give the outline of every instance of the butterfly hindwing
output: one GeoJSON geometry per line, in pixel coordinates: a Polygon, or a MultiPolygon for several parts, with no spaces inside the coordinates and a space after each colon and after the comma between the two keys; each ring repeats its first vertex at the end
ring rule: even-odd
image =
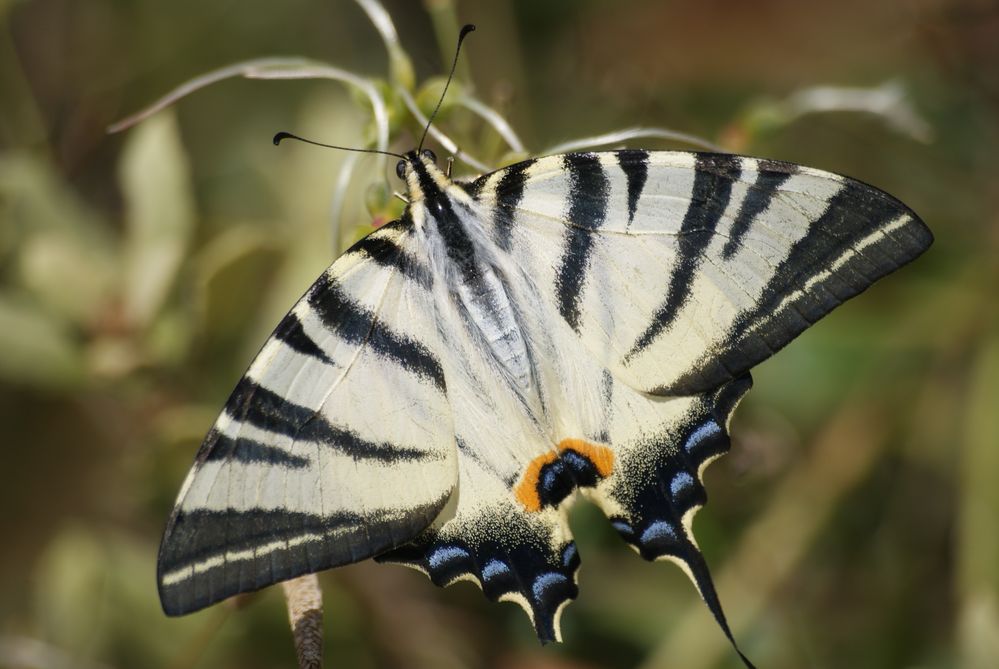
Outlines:
{"type": "Polygon", "coordinates": [[[515,601],[529,614],[541,641],[560,640],[560,615],[566,604],[578,595],[577,574],[581,562],[568,522],[568,512],[578,492],[594,501],[605,513],[616,531],[647,560],[672,560],[684,568],[727,635],[731,636],[705,562],[694,540],[691,527],[694,514],[706,501],[701,475],[710,462],[729,450],[728,422],[734,408],[751,384],[748,374],[711,393],[685,398],[661,398],[641,393],[584,363],[577,370],[576,381],[591,380],[598,385],[607,409],[596,419],[565,419],[561,437],[552,442],[535,441],[534,457],[510,469],[506,477],[483,465],[482,456],[459,436],[460,489],[433,525],[411,542],[377,558],[381,561],[399,562],[422,570],[440,587],[465,579],[476,583],[490,599],[515,601]]]}
{"type": "Polygon", "coordinates": [[[164,609],[171,614],[187,613],[229,596],[307,573],[363,559],[406,542],[429,525],[446,503],[456,483],[456,449],[430,295],[432,279],[410,247],[409,228],[391,223],[361,241],[335,262],[281,322],[235,390],[201,448],[169,522],[159,553],[159,583],[164,609]]]}
{"type": "Polygon", "coordinates": [[[699,394],[736,378],[778,350],[829,311],[921,253],[933,240],[927,228],[907,207],[880,190],[845,177],[788,163],[729,155],[627,150],[615,152],[553,156],[512,166],[481,178],[472,188],[483,203],[505,213],[491,219],[510,222],[493,228],[490,234],[527,268],[547,294],[552,316],[566,320],[593,354],[621,379],[648,393],[679,396],[699,394]]]}
{"type": "Polygon", "coordinates": [[[595,488],[579,489],[602,509],[622,538],[646,560],[667,560],[678,564],[690,578],[725,634],[734,643],[705,560],[695,540],[692,527],[694,515],[707,502],[702,473],[711,462],[727,452],[730,446],[728,426],[737,404],[753,384],[748,373],[711,392],[689,397],[663,397],[637,392],[625,383],[615,384],[607,436],[608,442],[613,451],[615,465],[611,474],[595,488]]]}

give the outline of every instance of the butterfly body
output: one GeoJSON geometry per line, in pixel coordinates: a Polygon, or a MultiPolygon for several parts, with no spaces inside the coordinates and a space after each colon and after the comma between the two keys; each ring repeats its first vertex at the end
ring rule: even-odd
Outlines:
{"type": "MultiPolygon", "coordinates": [[[[408,155],[411,168],[407,174],[408,191],[412,200],[402,220],[411,223],[424,245],[431,276],[440,277],[441,288],[435,292],[437,323],[450,323],[460,329],[469,329],[478,349],[488,352],[500,377],[508,381],[516,393],[524,395],[537,389],[524,331],[525,320],[531,317],[516,308],[509,292],[510,280],[502,275],[510,268],[503,268],[481,223],[484,211],[466,191],[446,177],[430,159],[418,157],[415,152],[408,155]]],[[[522,281],[524,277],[517,276],[514,282],[522,281]]]]}
{"type": "Polygon", "coordinates": [[[160,593],[167,613],[180,614],[290,577],[370,557],[407,564],[426,572],[438,586],[470,578],[491,598],[516,601],[526,610],[543,640],[558,639],[560,610],[576,595],[579,560],[566,515],[578,493],[597,503],[623,538],[644,558],[676,561],[688,574],[724,630],[729,634],[704,560],[692,539],[692,516],[707,500],[700,478],[708,463],[728,450],[728,419],[751,384],[749,370],[839,304],[921,253],[933,239],[918,217],[891,196],[851,179],[786,163],[727,155],[628,150],[555,156],[518,163],[462,185],[451,180],[425,156],[407,153],[405,168],[409,204],[402,218],[371,233],[334,262],[276,329],[233,394],[197,457],[164,536],[159,563],[160,593]]]}

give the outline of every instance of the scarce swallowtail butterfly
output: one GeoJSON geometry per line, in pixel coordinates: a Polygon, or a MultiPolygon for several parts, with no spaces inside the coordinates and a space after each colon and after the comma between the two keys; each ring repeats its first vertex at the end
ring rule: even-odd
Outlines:
{"type": "Polygon", "coordinates": [[[691,528],[694,512],[707,501],[701,478],[706,465],[729,449],[729,417],[751,385],[750,370],[840,304],[921,254],[933,242],[930,231],[911,210],[890,195],[853,179],[785,162],[714,153],[630,150],[557,155],[520,162],[467,182],[454,181],[436,165],[432,153],[418,150],[403,155],[398,170],[406,184],[408,204],[401,218],[372,232],[337,259],[284,317],[234,390],[196,456],[165,531],[158,560],[159,591],[165,612],[177,616],[293,577],[373,557],[416,567],[441,586],[470,578],[493,600],[513,600],[525,609],[542,641],[558,640],[560,611],[576,594],[580,560],[566,518],[577,494],[599,505],[623,539],[645,559],[674,561],[684,569],[730,640],[731,634],[691,528]]]}

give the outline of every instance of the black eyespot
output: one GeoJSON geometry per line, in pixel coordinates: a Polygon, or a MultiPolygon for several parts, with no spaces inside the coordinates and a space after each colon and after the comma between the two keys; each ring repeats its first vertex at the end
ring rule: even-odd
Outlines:
{"type": "Polygon", "coordinates": [[[437,159],[433,151],[427,149],[423,149],[421,153],[421,157],[435,164],[437,159]]]}
{"type": "Polygon", "coordinates": [[[405,181],[406,179],[406,174],[408,166],[406,160],[399,160],[396,166],[396,173],[399,179],[405,181]]]}

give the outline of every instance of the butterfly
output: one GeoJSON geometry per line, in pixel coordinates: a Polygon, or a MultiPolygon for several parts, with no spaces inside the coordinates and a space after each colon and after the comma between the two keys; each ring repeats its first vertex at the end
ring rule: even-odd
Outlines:
{"type": "Polygon", "coordinates": [[[337,258],[284,317],[236,387],[196,456],[164,533],[158,560],[159,593],[166,614],[178,615],[300,575],[371,558],[416,567],[441,586],[472,579],[490,599],[515,601],[525,609],[542,641],[560,640],[559,614],[576,594],[580,559],[566,518],[578,496],[597,504],[623,539],[647,560],[673,560],[687,573],[726,635],[732,639],[708,570],[691,532],[694,514],[707,500],[701,477],[706,465],[729,449],[728,425],[734,409],[752,384],[749,371],[837,306],[927,250],[933,235],[912,211],[893,197],[857,180],[785,162],[725,154],[632,150],[557,155],[527,160],[465,182],[452,180],[426,149],[409,152],[398,163],[409,201],[401,218],[372,232],[337,258]]]}

